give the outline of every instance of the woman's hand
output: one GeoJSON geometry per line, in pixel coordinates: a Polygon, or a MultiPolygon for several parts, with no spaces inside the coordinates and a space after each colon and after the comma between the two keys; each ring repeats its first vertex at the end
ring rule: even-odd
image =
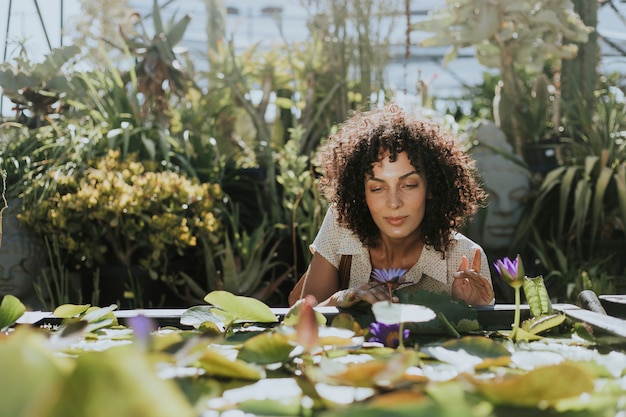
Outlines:
{"type": "Polygon", "coordinates": [[[389,298],[389,290],[387,286],[378,282],[368,282],[359,286],[340,291],[334,294],[334,303],[337,307],[346,308],[354,305],[360,302],[366,302],[372,304],[379,301],[385,301],[398,302],[397,297],[389,298]]]}
{"type": "Polygon", "coordinates": [[[463,255],[460,267],[454,275],[454,280],[451,293],[453,298],[463,300],[470,305],[489,305],[494,298],[494,291],[489,281],[480,274],[481,266],[481,253],[479,249],[476,249],[472,260],[471,269],[469,266],[469,261],[467,257],[463,255]]]}

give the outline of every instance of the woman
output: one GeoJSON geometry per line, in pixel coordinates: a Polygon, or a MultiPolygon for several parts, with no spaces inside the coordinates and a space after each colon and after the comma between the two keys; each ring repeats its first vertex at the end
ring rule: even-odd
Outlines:
{"type": "Polygon", "coordinates": [[[400,281],[409,282],[413,290],[445,291],[471,305],[493,304],[494,298],[488,263],[482,248],[457,231],[476,211],[486,197],[478,182],[473,163],[454,141],[435,126],[406,114],[397,106],[391,105],[384,108],[356,114],[344,123],[336,134],[332,135],[322,150],[322,166],[325,174],[321,182],[322,191],[331,204],[320,230],[310,248],[313,254],[302,290],[295,298],[313,295],[321,305],[347,307],[362,301],[372,303],[385,300],[397,301],[387,287],[370,278],[373,271],[392,269],[406,271],[400,281]],[[352,255],[347,288],[341,288],[339,272],[342,255],[352,255]]]}

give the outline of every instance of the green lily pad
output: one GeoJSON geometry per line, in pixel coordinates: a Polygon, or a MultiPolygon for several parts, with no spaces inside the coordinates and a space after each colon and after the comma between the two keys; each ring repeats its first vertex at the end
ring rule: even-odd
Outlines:
{"type": "Polygon", "coordinates": [[[214,314],[215,307],[211,306],[194,306],[184,311],[180,319],[181,324],[191,326],[198,329],[205,325],[206,328],[206,323],[212,323],[222,330],[224,326],[222,318],[214,314]]]}
{"type": "Polygon", "coordinates": [[[36,332],[33,328],[21,326],[10,336],[0,340],[0,367],[2,374],[2,389],[0,389],[0,417],[33,415],[48,416],[47,410],[50,406],[49,399],[54,397],[55,391],[65,383],[68,368],[61,366],[62,360],[46,345],[47,341],[43,334],[36,332]]]}
{"type": "Polygon", "coordinates": [[[213,291],[205,296],[204,300],[208,303],[217,307],[226,313],[226,318],[232,318],[232,322],[248,322],[271,323],[278,321],[277,317],[271,310],[269,306],[258,300],[250,297],[238,296],[226,291],[213,291]]]}
{"type": "Polygon", "coordinates": [[[232,360],[218,352],[214,350],[208,349],[197,362],[196,365],[206,371],[209,376],[221,378],[230,378],[255,381],[261,379],[265,376],[263,370],[242,360],[238,359],[232,360]]]}
{"type": "Polygon", "coordinates": [[[12,295],[5,295],[2,300],[0,304],[0,332],[7,328],[15,324],[20,317],[25,313],[26,309],[23,303],[16,297],[12,295]]]}
{"type": "Polygon", "coordinates": [[[197,415],[192,406],[174,382],[158,377],[149,358],[134,346],[122,346],[99,352],[87,352],[76,359],[76,367],[68,381],[62,388],[57,404],[47,416],[52,417],[82,416],[161,417],[171,416],[192,417],[197,415]]]}
{"type": "MultiPolygon", "coordinates": [[[[301,303],[297,303],[289,310],[283,319],[282,324],[289,326],[294,326],[298,323],[300,315],[300,310],[303,304],[301,303]]],[[[317,323],[321,326],[326,324],[327,320],[325,316],[319,312],[314,310],[315,315],[317,323]]]]}
{"type": "Polygon", "coordinates": [[[77,317],[83,314],[90,308],[90,304],[80,305],[69,304],[65,304],[57,307],[53,312],[54,317],[63,318],[61,319],[77,317]]]}
{"type": "Polygon", "coordinates": [[[247,340],[239,351],[238,358],[245,361],[262,365],[283,362],[287,361],[295,346],[291,344],[286,336],[278,333],[263,333],[247,340]]]}
{"type": "Polygon", "coordinates": [[[524,330],[532,334],[539,334],[546,331],[556,327],[563,323],[567,317],[563,314],[550,314],[536,317],[533,317],[522,322],[521,327],[524,330]]]}
{"type": "MultiPolygon", "coordinates": [[[[461,300],[455,300],[447,293],[435,293],[427,291],[419,291],[412,293],[404,293],[401,289],[396,292],[400,303],[421,305],[430,308],[438,315],[442,314],[445,318],[459,333],[468,332],[479,329],[480,325],[477,319],[478,315],[476,311],[461,300]]],[[[449,334],[450,332],[446,325],[437,317],[429,321],[415,325],[409,325],[409,329],[415,333],[449,334]]]]}
{"type": "Polygon", "coordinates": [[[463,350],[472,355],[474,355],[484,359],[489,358],[496,358],[504,356],[510,356],[511,354],[502,344],[486,337],[474,336],[466,336],[459,339],[448,340],[440,345],[446,349],[456,351],[463,350]]]}

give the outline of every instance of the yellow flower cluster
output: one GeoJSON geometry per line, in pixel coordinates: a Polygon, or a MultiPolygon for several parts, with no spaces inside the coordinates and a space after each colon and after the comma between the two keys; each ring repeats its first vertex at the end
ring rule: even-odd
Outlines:
{"type": "Polygon", "coordinates": [[[218,217],[223,193],[218,185],[199,182],[174,171],[148,172],[142,163],[130,158],[120,161],[118,152],[111,151],[105,157],[87,164],[87,168],[50,172],[57,190],[52,196],[35,207],[26,208],[21,216],[23,221],[33,226],[37,232],[48,235],[56,235],[62,248],[88,266],[115,262],[126,265],[140,265],[152,270],[160,270],[174,255],[182,255],[187,248],[198,246],[200,238],[205,237],[205,242],[221,242],[222,230],[218,217]]]}

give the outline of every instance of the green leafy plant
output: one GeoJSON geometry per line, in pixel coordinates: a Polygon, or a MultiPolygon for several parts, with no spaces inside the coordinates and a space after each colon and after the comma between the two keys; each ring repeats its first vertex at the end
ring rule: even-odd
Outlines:
{"type": "Polygon", "coordinates": [[[15,104],[18,115],[32,127],[38,127],[42,125],[45,118],[55,111],[55,106],[59,106],[59,101],[66,90],[68,81],[62,71],[75,56],[79,54],[81,48],[71,45],[53,49],[45,58],[43,62],[33,63],[25,56],[18,57],[15,63],[5,62],[0,65],[0,84],[3,94],[15,104]]]}
{"type": "Polygon", "coordinates": [[[137,79],[137,94],[141,94],[145,99],[142,104],[142,112],[144,116],[152,114],[156,123],[163,124],[162,117],[167,117],[167,113],[170,108],[170,94],[181,96],[193,85],[193,81],[184,70],[179,59],[174,51],[174,47],[181,41],[191,19],[189,15],[184,16],[176,22],[174,16],[171,21],[164,24],[158,1],[153,1],[152,19],[154,34],[149,36],[142,19],[136,19],[140,30],[135,32],[132,37],[123,33],[126,44],[123,48],[128,48],[136,59],[135,72],[137,79]]]}
{"type": "MultiPolygon", "coordinates": [[[[267,223],[265,219],[261,220],[259,226],[249,233],[239,225],[236,208],[229,213],[225,213],[228,226],[220,247],[205,246],[204,259],[206,266],[207,285],[209,290],[226,290],[238,295],[253,296],[261,300],[266,300],[272,297],[282,282],[289,276],[292,267],[284,263],[277,255],[277,248],[281,241],[276,235],[276,229],[267,223]],[[284,271],[280,272],[279,268],[283,267],[284,271]]],[[[191,277],[187,277],[187,282],[191,282],[191,277]]]]}
{"type": "MultiPolygon", "coordinates": [[[[85,166],[62,166],[47,174],[55,181],[56,191],[37,204],[25,208],[19,218],[42,235],[56,236],[60,248],[73,257],[77,265],[87,267],[112,265],[138,266],[149,271],[152,279],[164,281],[175,288],[180,278],[169,267],[173,259],[184,255],[201,243],[216,245],[220,240],[222,229],[219,220],[221,205],[221,189],[217,184],[200,183],[175,171],[148,171],[141,162],[130,159],[120,161],[118,152],[111,151],[107,156],[87,162],[85,166]]],[[[45,182],[45,178],[30,184],[35,190],[45,182]]]]}
{"type": "Polygon", "coordinates": [[[515,290],[515,310],[513,326],[509,336],[514,342],[522,340],[530,340],[539,338],[538,334],[557,326],[564,322],[566,318],[564,314],[554,314],[551,302],[546,288],[544,284],[543,277],[539,276],[532,278],[526,276],[521,257],[519,253],[513,261],[507,257],[497,260],[494,264],[501,278],[515,290]],[[523,289],[530,308],[531,318],[524,321],[520,327],[521,291],[523,289]]]}
{"type": "Polygon", "coordinates": [[[501,80],[498,104],[499,124],[507,133],[516,153],[521,154],[523,143],[543,138],[539,137],[526,137],[527,122],[538,117],[544,118],[546,113],[541,111],[541,107],[548,105],[546,99],[548,92],[543,75],[525,85],[522,74],[541,74],[546,64],[552,60],[560,61],[575,58],[579,46],[567,41],[585,43],[592,28],[585,25],[576,13],[571,0],[552,0],[539,4],[531,0],[512,2],[502,0],[494,2],[483,0],[477,2],[472,0],[454,1],[448,0],[444,8],[433,11],[429,18],[413,24],[412,29],[434,33],[430,37],[421,42],[421,46],[449,46],[450,50],[445,57],[446,62],[456,58],[459,50],[466,47],[475,46],[477,60],[486,67],[499,69],[501,80]],[[537,104],[540,108],[533,109],[537,104]]]}
{"type": "MultiPolygon", "coordinates": [[[[626,241],[626,142],[623,135],[626,124],[626,105],[609,89],[597,91],[596,111],[591,112],[580,107],[580,119],[576,126],[583,126],[582,130],[571,133],[579,139],[567,144],[569,156],[564,164],[547,173],[541,185],[527,206],[517,229],[512,247],[519,252],[529,249],[537,258],[542,259],[545,268],[562,267],[564,263],[558,260],[558,256],[565,256],[570,267],[581,266],[613,254],[616,261],[614,246],[607,248],[606,241],[611,245],[626,241]],[[551,247],[545,242],[555,242],[551,247]]],[[[564,290],[574,279],[561,284],[564,290]]],[[[559,269],[563,272],[571,268],[559,269]]]]}
{"type": "Polygon", "coordinates": [[[310,157],[297,154],[304,133],[302,129],[294,128],[291,132],[291,138],[279,152],[277,182],[281,185],[282,202],[285,213],[286,224],[292,226],[286,235],[291,237],[294,263],[294,271],[299,275],[303,273],[312,256],[308,247],[321,225],[327,204],[322,199],[318,184],[319,180],[316,176],[315,166],[310,157]],[[298,262],[301,258],[302,262],[298,262]]]}
{"type": "Polygon", "coordinates": [[[6,197],[6,174],[3,170],[2,172],[1,170],[0,175],[2,178],[2,189],[1,196],[2,206],[0,209],[0,247],[2,244],[2,216],[4,211],[8,207],[8,203],[6,197]]]}

